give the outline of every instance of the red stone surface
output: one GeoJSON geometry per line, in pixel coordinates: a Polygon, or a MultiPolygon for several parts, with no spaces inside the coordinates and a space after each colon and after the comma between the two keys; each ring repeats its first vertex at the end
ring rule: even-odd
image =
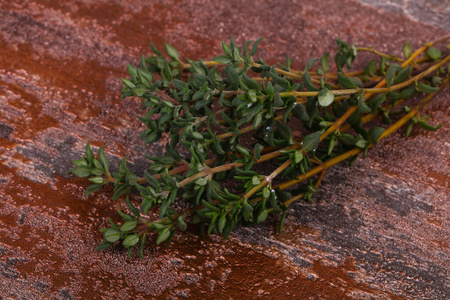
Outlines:
{"type": "Polygon", "coordinates": [[[379,11],[354,1],[154,1],[23,1],[0,2],[0,299],[206,299],[210,298],[225,299],[396,299],[411,298],[450,299],[450,250],[449,155],[450,151],[448,89],[437,98],[426,111],[433,114],[432,122],[445,122],[438,132],[415,131],[408,140],[398,132],[371,151],[367,159],[359,161],[350,169],[343,165],[330,169],[313,204],[298,202],[290,208],[283,235],[275,234],[276,217],[262,226],[236,229],[227,242],[216,236],[202,238],[193,228],[176,237],[171,247],[149,245],[144,249],[145,260],[135,256],[127,260],[125,249],[118,247],[100,252],[93,251],[102,238],[99,229],[105,226],[107,216],[117,220],[116,209],[124,206],[121,202],[111,202],[112,189],[85,198],[82,193],[89,182],[65,176],[73,160],[81,155],[86,141],[97,147],[104,145],[115,163],[122,155],[127,155],[132,169],[138,172],[148,165],[141,153],[162,153],[158,145],[146,148],[138,137],[142,127],[136,117],[140,112],[140,102],[134,99],[120,100],[121,78],[126,76],[126,63],[138,64],[141,54],[150,52],[149,42],[153,41],[160,49],[166,41],[179,49],[183,57],[194,59],[211,58],[221,52],[220,42],[235,36],[239,44],[248,39],[265,38],[260,47],[259,56],[272,63],[290,54],[299,68],[310,58],[335,49],[335,38],[399,55],[403,43],[409,40],[413,48],[444,34],[444,30],[418,23],[399,15],[379,11]]]}

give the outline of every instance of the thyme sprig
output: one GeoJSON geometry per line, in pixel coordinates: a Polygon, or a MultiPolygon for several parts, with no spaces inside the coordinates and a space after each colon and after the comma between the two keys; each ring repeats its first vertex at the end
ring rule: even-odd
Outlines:
{"type": "Polygon", "coordinates": [[[164,156],[146,156],[151,162],[141,178],[129,169],[125,157],[119,164],[117,172],[110,173],[110,163],[101,146],[96,157],[88,143],[83,158],[73,161],[74,167],[69,173],[86,178],[93,183],[85,190],[85,196],[97,192],[110,183],[114,185],[113,200],[125,197],[129,212],[118,211],[124,222],[120,225],[109,220],[111,227],[102,229],[103,241],[96,249],[104,249],[119,241],[129,250],[129,256],[137,246],[139,255],[143,256],[143,247],[152,231],[157,233],[156,243],[170,242],[177,230],[187,230],[187,221],[200,224],[202,232],[220,234],[226,239],[236,224],[252,225],[264,222],[270,214],[280,214],[280,233],[289,205],[302,198],[310,201],[323,179],[327,169],[340,162],[350,159],[350,165],[362,151],[365,158],[367,151],[382,139],[409,122],[405,134],[409,135],[415,123],[428,130],[437,130],[441,125],[435,127],[427,123],[429,117],[420,115],[421,110],[448,81],[450,55],[433,46],[450,38],[447,36],[413,51],[407,42],[403,48],[403,58],[379,52],[369,47],[359,47],[337,40],[337,52],[334,57],[337,72],[330,72],[330,53],[309,60],[303,70],[293,70],[289,58],[286,64],[268,65],[261,59],[254,59],[261,39],[245,42],[241,49],[232,38],[229,44],[222,43],[223,53],[210,61],[181,59],[177,49],[165,43],[166,56],[151,43],[153,53],[150,57],[142,56],[139,67],[128,65],[129,79],[123,79],[122,97],[138,97],[142,99],[144,115],[139,118],[147,128],[141,135],[146,144],[157,142],[164,136],[169,137],[164,156]],[[375,57],[360,71],[348,72],[360,51],[371,52],[375,57]],[[412,109],[403,104],[417,92],[430,94],[412,109]],[[139,193],[141,202],[138,208],[131,201],[129,195],[139,193]],[[372,121],[381,115],[384,127],[375,126],[372,121]],[[159,218],[151,220],[149,215],[150,210],[159,212],[159,218]]]}

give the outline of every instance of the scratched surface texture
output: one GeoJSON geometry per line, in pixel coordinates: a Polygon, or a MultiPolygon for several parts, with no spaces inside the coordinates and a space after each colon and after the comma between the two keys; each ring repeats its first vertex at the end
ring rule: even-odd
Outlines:
{"type": "MultiPolygon", "coordinates": [[[[215,57],[221,52],[220,42],[235,36],[238,42],[265,36],[257,55],[273,63],[289,54],[300,69],[310,58],[335,49],[335,38],[399,55],[403,44],[410,39],[413,48],[448,33],[450,29],[419,22],[404,14],[405,10],[390,9],[380,10],[352,0],[293,1],[161,1],[24,0],[0,1],[0,299],[385,299],[450,299],[450,213],[449,190],[450,136],[449,89],[440,94],[426,111],[433,114],[432,123],[445,122],[438,132],[414,131],[409,139],[400,132],[384,140],[370,152],[366,160],[358,160],[350,170],[344,163],[329,170],[313,203],[298,202],[290,208],[283,235],[276,234],[277,217],[260,226],[236,229],[227,242],[216,236],[202,238],[194,228],[176,237],[171,247],[148,245],[144,251],[146,259],[126,258],[125,249],[118,247],[102,252],[93,251],[101,239],[100,228],[105,226],[107,217],[118,220],[114,210],[123,206],[121,202],[111,202],[112,189],[87,197],[82,194],[89,183],[65,175],[73,160],[82,154],[84,145],[89,141],[96,147],[103,145],[114,162],[126,154],[133,170],[140,172],[147,164],[142,153],[160,154],[162,150],[158,144],[145,148],[138,136],[142,126],[136,118],[141,109],[137,99],[120,100],[121,78],[126,76],[126,63],[138,64],[141,54],[149,53],[151,40],[161,49],[165,41],[179,49],[183,57],[194,59],[215,57]]],[[[438,12],[445,15],[449,21],[448,6],[438,12]]],[[[362,56],[366,63],[371,56],[362,56]]]]}

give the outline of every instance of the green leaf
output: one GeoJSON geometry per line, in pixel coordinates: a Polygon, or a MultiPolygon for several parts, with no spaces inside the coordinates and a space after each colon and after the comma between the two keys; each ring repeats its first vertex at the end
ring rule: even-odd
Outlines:
{"type": "Polygon", "coordinates": [[[257,223],[261,223],[265,221],[267,218],[269,211],[270,210],[263,210],[259,215],[257,219],[257,223]]]}
{"type": "Polygon", "coordinates": [[[143,96],[147,91],[147,89],[143,87],[139,87],[139,88],[134,89],[134,94],[138,97],[143,97],[143,96]]]}
{"type": "Polygon", "coordinates": [[[253,42],[250,40],[246,40],[244,43],[242,52],[242,56],[243,56],[247,55],[248,51],[249,44],[253,42]]]}
{"type": "Polygon", "coordinates": [[[174,79],[173,82],[176,88],[182,91],[188,84],[185,82],[178,79],[174,79]]]}
{"type": "Polygon", "coordinates": [[[261,37],[257,39],[253,45],[250,55],[250,56],[254,56],[256,54],[258,45],[260,43],[263,38],[261,37]]]}
{"type": "Polygon", "coordinates": [[[358,108],[361,113],[367,113],[371,112],[371,108],[367,106],[367,104],[365,102],[365,98],[362,92],[358,97],[358,108]]]}
{"type": "Polygon", "coordinates": [[[358,141],[358,139],[349,134],[345,133],[343,133],[339,138],[342,142],[343,144],[348,145],[355,145],[358,141]]]}
{"type": "Polygon", "coordinates": [[[162,54],[156,47],[153,43],[154,42],[150,42],[150,47],[151,45],[152,50],[156,55],[161,56],[162,54]]]}
{"type": "Polygon", "coordinates": [[[168,199],[164,199],[161,203],[159,211],[160,219],[163,219],[165,216],[167,212],[168,206],[169,208],[169,203],[168,199]]]}
{"type": "Polygon", "coordinates": [[[127,87],[133,90],[136,88],[136,85],[131,81],[127,79],[122,79],[123,84],[127,87]]]}
{"type": "Polygon", "coordinates": [[[104,153],[104,148],[102,145],[99,150],[98,157],[100,162],[105,170],[108,171],[110,166],[110,162],[109,161],[104,153]]]}
{"type": "Polygon", "coordinates": [[[201,186],[205,186],[207,183],[207,179],[203,177],[198,178],[195,182],[197,185],[201,186]]]}
{"type": "Polygon", "coordinates": [[[252,213],[253,212],[253,208],[251,204],[249,204],[247,199],[245,197],[243,201],[243,206],[245,210],[249,213],[252,213]]]}
{"type": "Polygon", "coordinates": [[[122,243],[122,244],[125,248],[129,248],[135,246],[139,241],[139,235],[137,234],[134,234],[127,236],[122,243]]]}
{"type": "Polygon", "coordinates": [[[88,161],[87,163],[86,159],[82,158],[83,159],[77,159],[72,161],[72,165],[73,164],[76,166],[86,166],[87,168],[88,164],[88,161]]]}
{"type": "Polygon", "coordinates": [[[442,123],[435,127],[423,121],[420,121],[418,122],[421,127],[426,130],[435,131],[442,127],[443,125],[443,123],[442,123]]]}
{"type": "Polygon", "coordinates": [[[122,184],[124,185],[119,185],[115,187],[115,191],[113,195],[112,200],[115,200],[129,193],[130,193],[133,188],[134,187],[127,184],[122,184]]]}
{"type": "Polygon", "coordinates": [[[224,55],[220,55],[215,57],[211,60],[222,64],[227,64],[231,62],[232,62],[232,58],[228,57],[230,56],[224,55]]]}
{"type": "Polygon", "coordinates": [[[187,229],[187,225],[184,219],[184,216],[183,215],[179,215],[177,218],[177,224],[181,231],[185,231],[187,229]]]}
{"type": "MultiPolygon", "coordinates": [[[[103,176],[101,175],[105,174],[105,170],[102,168],[95,168],[91,170],[91,174],[95,176],[103,176]]],[[[94,182],[97,183],[104,183],[101,181],[99,182],[94,182]]]]}
{"type": "Polygon", "coordinates": [[[160,185],[157,179],[155,178],[150,174],[149,174],[147,170],[144,170],[144,175],[148,183],[149,183],[158,190],[160,189],[160,185]]]}
{"type": "Polygon", "coordinates": [[[170,227],[166,227],[161,231],[159,232],[158,237],[156,241],[157,245],[161,244],[163,242],[168,239],[171,234],[171,230],[170,227]]]}
{"type": "Polygon", "coordinates": [[[341,86],[345,89],[355,89],[356,87],[355,83],[348,77],[343,74],[344,73],[339,72],[338,75],[338,81],[341,86]]]}
{"type": "Polygon", "coordinates": [[[143,70],[148,71],[148,69],[146,61],[145,55],[142,55],[140,60],[141,66],[143,70]]]}
{"type": "Polygon", "coordinates": [[[363,86],[363,84],[360,78],[356,77],[350,77],[350,81],[351,79],[356,86],[357,87],[358,87],[362,88],[363,86]]]}
{"type": "Polygon", "coordinates": [[[234,89],[238,89],[239,85],[239,76],[234,67],[232,64],[228,64],[224,69],[225,74],[226,73],[228,81],[230,84],[234,89]]]}
{"type": "Polygon", "coordinates": [[[394,103],[400,99],[401,99],[401,95],[400,93],[396,91],[392,91],[392,92],[387,93],[387,98],[391,100],[392,100],[393,104],[394,103]]]}
{"type": "Polygon", "coordinates": [[[217,207],[204,200],[202,200],[202,202],[203,206],[209,210],[209,211],[213,212],[217,212],[218,213],[222,211],[217,207]]]}
{"type": "Polygon", "coordinates": [[[102,169],[103,169],[103,167],[100,162],[96,159],[93,159],[93,163],[95,167],[95,168],[102,169]]]}
{"type": "Polygon", "coordinates": [[[305,107],[303,104],[296,103],[293,108],[292,112],[294,116],[298,119],[302,121],[309,121],[309,117],[305,107]]]}
{"type": "Polygon", "coordinates": [[[130,198],[128,195],[126,201],[128,207],[131,211],[133,214],[134,215],[135,215],[138,219],[141,215],[139,211],[139,209],[138,209],[131,203],[130,198]]]}
{"type": "Polygon", "coordinates": [[[415,86],[413,85],[411,85],[401,91],[400,94],[401,99],[406,99],[404,100],[411,98],[416,90],[415,86]]]}
{"type": "Polygon", "coordinates": [[[286,217],[286,210],[284,210],[281,217],[280,222],[279,229],[278,233],[279,231],[279,234],[281,234],[283,229],[283,225],[286,217]]]}
{"type": "Polygon", "coordinates": [[[271,81],[267,82],[267,85],[265,90],[267,94],[267,95],[271,96],[269,95],[274,95],[275,91],[273,86],[271,82],[269,82],[271,81]]]}
{"type": "Polygon", "coordinates": [[[369,138],[369,142],[374,145],[376,145],[378,140],[382,134],[385,130],[384,128],[378,127],[371,127],[368,132],[369,138]]]}
{"type": "Polygon", "coordinates": [[[236,149],[246,157],[251,157],[251,153],[250,150],[249,150],[241,145],[238,144],[236,147],[236,149]]]}
{"type": "Polygon", "coordinates": [[[102,189],[103,187],[103,185],[101,184],[93,184],[89,186],[85,189],[84,195],[87,196],[102,189]]]}
{"type": "Polygon", "coordinates": [[[323,72],[326,73],[328,72],[330,68],[329,63],[329,57],[330,53],[328,52],[322,56],[320,61],[323,72]]]}
{"type": "Polygon", "coordinates": [[[226,214],[222,214],[219,220],[218,225],[218,229],[221,234],[226,224],[227,220],[226,216],[227,216],[226,214]]]}
{"type": "Polygon", "coordinates": [[[106,249],[112,245],[113,243],[105,241],[102,242],[102,243],[97,246],[95,250],[97,251],[100,250],[106,249]]]}
{"type": "Polygon", "coordinates": [[[224,239],[226,240],[231,232],[235,225],[236,224],[234,220],[230,219],[228,219],[226,224],[225,227],[222,232],[223,236],[224,239]]]}
{"type": "Polygon", "coordinates": [[[137,68],[134,66],[130,64],[127,64],[127,67],[129,75],[132,77],[133,82],[137,82],[138,75],[137,72],[137,68]]]}
{"type": "Polygon", "coordinates": [[[410,137],[409,136],[413,128],[414,124],[414,122],[410,122],[408,125],[407,129],[406,130],[406,137],[410,137]]]}
{"type": "Polygon", "coordinates": [[[99,169],[100,168],[96,168],[92,170],[92,175],[99,176],[103,176],[101,175],[105,174],[105,170],[103,168],[99,169]]]}
{"type": "Polygon", "coordinates": [[[272,190],[268,193],[270,193],[269,199],[271,207],[273,208],[273,210],[278,212],[282,211],[282,210],[277,203],[277,196],[275,191],[273,190],[272,190]]]}
{"type": "Polygon", "coordinates": [[[387,59],[385,57],[381,57],[380,62],[380,71],[382,75],[385,75],[385,71],[386,63],[387,59]]]}
{"type": "Polygon", "coordinates": [[[410,47],[410,43],[409,41],[405,43],[403,47],[403,54],[405,59],[407,59],[411,56],[412,52],[411,45],[410,47]]]}
{"type": "Polygon", "coordinates": [[[259,128],[262,123],[263,117],[263,111],[260,111],[255,117],[253,123],[253,128],[257,129],[258,128],[259,128]]]}
{"type": "Polygon", "coordinates": [[[397,74],[395,81],[396,84],[401,83],[409,79],[411,70],[411,66],[408,65],[397,74]]]}
{"type": "Polygon", "coordinates": [[[319,131],[316,132],[315,132],[306,136],[302,142],[303,150],[308,152],[311,151],[315,151],[318,146],[320,142],[320,141],[321,132],[319,131]]]}
{"type": "Polygon", "coordinates": [[[92,177],[88,179],[91,182],[95,184],[103,184],[104,182],[104,181],[103,177],[98,176],[96,177],[92,177]]]}
{"type": "Polygon", "coordinates": [[[427,56],[434,60],[437,60],[442,57],[440,56],[442,55],[440,50],[432,46],[430,47],[429,47],[426,53],[427,56]]]}
{"type": "Polygon", "coordinates": [[[174,60],[179,61],[179,54],[177,50],[174,47],[167,43],[165,43],[165,48],[168,55],[174,60]]]}
{"type": "Polygon", "coordinates": [[[362,149],[366,148],[369,144],[369,142],[363,139],[359,139],[356,143],[355,146],[360,148],[362,149]]]}
{"type": "Polygon", "coordinates": [[[381,104],[386,100],[386,94],[384,93],[382,93],[377,95],[373,98],[372,98],[370,103],[371,109],[371,113],[375,113],[378,109],[381,104]]]}
{"type": "Polygon", "coordinates": [[[120,231],[123,232],[127,232],[133,230],[136,226],[138,222],[137,220],[131,220],[133,221],[128,221],[123,224],[120,228],[120,231]]]}
{"type": "Polygon", "coordinates": [[[283,138],[291,142],[292,138],[292,131],[290,127],[282,122],[277,122],[277,130],[283,138]]]}
{"type": "Polygon", "coordinates": [[[85,151],[86,157],[88,162],[91,163],[93,162],[94,156],[92,150],[90,146],[90,143],[87,143],[85,151]]]}
{"type": "Polygon", "coordinates": [[[409,74],[411,74],[411,66],[407,65],[404,69],[399,72],[398,73],[396,78],[395,79],[395,83],[401,83],[409,79],[409,74]]]}
{"type": "Polygon", "coordinates": [[[141,240],[138,250],[138,254],[140,258],[144,258],[143,253],[143,249],[146,242],[147,235],[145,234],[147,233],[144,233],[141,239],[141,240]]]}
{"type": "Polygon", "coordinates": [[[300,163],[302,161],[304,157],[301,151],[298,150],[294,152],[294,160],[296,164],[300,163]]]}
{"type": "Polygon", "coordinates": [[[421,82],[417,85],[417,89],[419,92],[426,93],[430,94],[439,91],[439,87],[432,87],[428,85],[421,82]]]}
{"type": "Polygon", "coordinates": [[[261,88],[259,83],[253,79],[249,77],[245,74],[243,74],[242,77],[243,82],[249,89],[254,90],[258,93],[259,93],[260,89],[261,88]]]}
{"type": "Polygon", "coordinates": [[[376,69],[377,71],[376,64],[376,60],[371,60],[366,66],[364,70],[364,74],[371,76],[375,76],[376,74],[376,69]]]}
{"type": "Polygon", "coordinates": [[[225,42],[222,42],[222,47],[224,51],[225,55],[229,56],[230,57],[232,56],[231,49],[225,42]]]}
{"type": "Polygon", "coordinates": [[[319,91],[319,89],[315,86],[312,84],[310,75],[308,71],[306,71],[303,75],[303,82],[305,86],[308,91],[319,91]]]}
{"type": "Polygon", "coordinates": [[[203,135],[201,133],[197,132],[193,131],[195,132],[192,132],[192,136],[196,139],[200,140],[204,140],[203,135]]]}
{"type": "Polygon", "coordinates": [[[126,221],[130,221],[135,220],[132,217],[126,214],[119,210],[117,210],[118,214],[122,217],[122,219],[126,221]]]}
{"type": "Polygon", "coordinates": [[[278,91],[274,95],[274,106],[276,107],[280,107],[284,106],[284,103],[281,98],[278,91]]]}
{"type": "Polygon", "coordinates": [[[331,155],[337,142],[337,139],[334,135],[330,140],[328,145],[327,154],[330,155],[331,155]]]}
{"type": "Polygon", "coordinates": [[[317,58],[313,58],[309,60],[306,64],[305,68],[305,72],[309,71],[314,65],[318,59],[317,58]]]}
{"type": "Polygon", "coordinates": [[[72,169],[67,173],[69,174],[73,174],[78,177],[85,178],[89,177],[91,173],[91,168],[84,166],[79,166],[72,169]]]}
{"type": "Polygon", "coordinates": [[[115,229],[109,228],[104,234],[104,236],[105,240],[111,243],[113,243],[119,240],[121,235],[121,232],[115,229]]]}
{"type": "Polygon", "coordinates": [[[254,155],[256,160],[259,160],[261,157],[261,152],[264,148],[264,146],[258,143],[254,146],[254,155]]]}
{"type": "Polygon", "coordinates": [[[248,90],[248,92],[246,94],[248,95],[248,99],[249,97],[252,103],[253,101],[253,103],[257,102],[256,94],[255,90],[248,90]]]}
{"type": "Polygon", "coordinates": [[[386,81],[386,85],[389,87],[393,85],[394,84],[397,72],[397,71],[402,68],[397,64],[391,64],[386,71],[385,79],[386,81]]]}
{"type": "Polygon", "coordinates": [[[333,93],[331,93],[326,87],[319,92],[318,99],[318,101],[321,106],[326,107],[330,105],[334,100],[335,97],[333,93]]]}
{"type": "Polygon", "coordinates": [[[165,228],[165,225],[162,224],[157,222],[151,222],[151,225],[155,228],[153,229],[159,230],[163,230],[161,229],[165,228]]]}
{"type": "Polygon", "coordinates": [[[286,79],[281,77],[276,74],[272,74],[272,78],[274,79],[275,83],[279,85],[281,87],[285,89],[290,89],[291,87],[291,86],[290,82],[286,79]]]}

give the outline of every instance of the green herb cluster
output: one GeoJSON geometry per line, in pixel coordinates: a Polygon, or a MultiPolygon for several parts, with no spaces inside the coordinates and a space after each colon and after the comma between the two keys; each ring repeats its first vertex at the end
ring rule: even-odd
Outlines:
{"type": "Polygon", "coordinates": [[[210,61],[181,59],[177,49],[165,43],[166,56],[152,44],[153,54],[148,57],[142,56],[139,67],[128,65],[129,79],[123,79],[122,97],[138,97],[142,99],[144,115],[139,118],[147,128],[141,135],[146,144],[157,142],[163,137],[169,137],[164,156],[147,156],[150,165],[141,178],[129,169],[125,158],[119,163],[118,172],[110,173],[110,164],[102,146],[95,157],[88,143],[85,157],[74,161],[75,167],[69,173],[85,178],[94,183],[86,189],[86,195],[99,191],[105,185],[114,184],[114,200],[124,197],[130,212],[118,211],[124,221],[120,226],[110,220],[111,227],[102,229],[104,239],[97,249],[104,249],[119,241],[131,252],[137,246],[140,257],[147,238],[156,232],[156,243],[170,242],[177,230],[186,231],[188,222],[201,225],[202,232],[220,234],[226,239],[238,222],[247,225],[262,223],[271,215],[279,215],[280,233],[289,206],[293,201],[303,198],[310,201],[328,168],[347,159],[351,162],[362,152],[364,157],[373,145],[408,122],[407,136],[415,124],[431,130],[439,129],[426,123],[429,117],[419,115],[420,111],[448,81],[450,56],[432,46],[450,37],[426,44],[413,53],[408,43],[403,46],[403,58],[381,53],[371,48],[358,48],[337,39],[337,52],[334,57],[337,73],[330,72],[330,53],[309,60],[303,70],[292,70],[290,58],[286,64],[268,65],[261,59],[254,59],[260,40],[245,42],[241,49],[232,38],[229,44],[222,43],[223,53],[210,61]],[[361,71],[349,71],[359,51],[369,51],[376,57],[361,71]],[[431,94],[414,107],[405,106],[403,101],[411,97],[415,92],[431,94]],[[141,201],[139,205],[130,201],[129,194],[139,194],[141,201]],[[384,120],[382,127],[374,126],[372,120],[380,116],[384,120]],[[152,220],[147,216],[150,210],[159,212],[159,218],[152,220]]]}

